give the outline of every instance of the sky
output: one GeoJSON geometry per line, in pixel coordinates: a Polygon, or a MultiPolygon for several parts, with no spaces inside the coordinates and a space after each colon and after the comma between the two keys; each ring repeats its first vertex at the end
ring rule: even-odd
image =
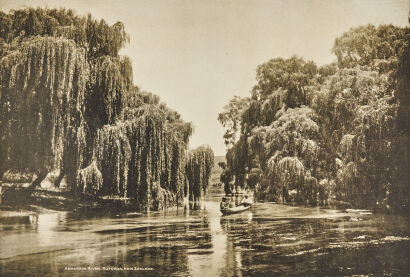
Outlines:
{"type": "Polygon", "coordinates": [[[216,155],[224,155],[226,150],[223,140],[224,129],[217,120],[218,115],[233,96],[249,96],[250,89],[256,84],[255,75],[257,66],[275,57],[288,57],[295,55],[314,61],[320,65],[332,62],[335,58],[331,51],[335,38],[352,27],[367,24],[392,24],[400,26],[408,25],[410,0],[272,0],[268,1],[252,0],[109,0],[0,0],[0,8],[3,12],[28,6],[35,7],[63,7],[75,9],[79,15],[90,12],[97,19],[104,18],[110,25],[121,20],[130,36],[130,43],[120,53],[130,57],[133,65],[134,83],[144,90],[156,93],[167,106],[179,112],[185,121],[191,121],[196,128],[190,142],[192,148],[205,144],[212,147],[216,155]]]}

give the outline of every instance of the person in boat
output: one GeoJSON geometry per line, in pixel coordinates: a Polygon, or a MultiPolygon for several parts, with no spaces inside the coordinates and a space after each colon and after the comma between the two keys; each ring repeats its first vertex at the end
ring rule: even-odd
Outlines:
{"type": "Polygon", "coordinates": [[[252,201],[248,195],[244,195],[246,196],[242,199],[241,204],[241,205],[245,206],[249,206],[253,204],[252,201]]]}
{"type": "Polygon", "coordinates": [[[223,197],[221,202],[220,205],[220,209],[224,209],[233,208],[235,205],[231,199],[230,197],[223,197]]]}
{"type": "Polygon", "coordinates": [[[225,208],[229,207],[229,198],[225,197],[223,197],[220,204],[220,209],[227,209],[225,208]]]}

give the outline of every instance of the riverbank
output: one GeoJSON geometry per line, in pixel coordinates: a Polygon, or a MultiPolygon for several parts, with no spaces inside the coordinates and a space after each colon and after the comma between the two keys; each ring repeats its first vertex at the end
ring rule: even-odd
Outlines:
{"type": "MultiPolygon", "coordinates": [[[[110,197],[99,198],[99,199],[81,196],[82,197],[76,197],[68,191],[66,187],[58,188],[39,188],[35,189],[33,193],[29,195],[19,192],[15,193],[15,197],[22,197],[19,199],[17,198],[0,203],[0,211],[7,212],[22,212],[24,216],[32,214],[34,212],[55,211],[78,212],[96,213],[117,214],[135,212],[140,213],[141,211],[136,208],[135,204],[131,203],[129,199],[110,197]]],[[[351,210],[356,210],[374,213],[388,214],[392,213],[392,209],[368,209],[361,207],[355,207],[349,203],[340,201],[331,201],[325,206],[320,207],[323,208],[346,211],[351,210]]],[[[23,190],[27,188],[29,184],[3,184],[0,190],[0,194],[4,195],[9,188],[13,191],[23,190]]],[[[301,205],[294,202],[284,203],[269,201],[262,199],[256,199],[257,202],[262,203],[280,204],[285,206],[314,208],[319,206],[313,205],[301,205]]],[[[208,194],[215,195],[223,195],[223,189],[215,187],[210,187],[204,197],[206,198],[208,194]]],[[[169,210],[177,207],[172,206],[164,209],[169,210]]],[[[191,208],[195,206],[197,209],[198,205],[191,204],[191,208]]],[[[5,217],[5,214],[0,214],[0,217],[5,217]]],[[[186,206],[188,202],[183,205],[186,206]]],[[[402,213],[406,216],[408,214],[402,213]]]]}
{"type": "MultiPolygon", "coordinates": [[[[58,212],[58,211],[65,212],[83,213],[92,214],[100,214],[120,216],[127,214],[138,214],[158,212],[162,210],[172,210],[189,206],[195,209],[199,207],[200,202],[196,203],[189,201],[185,198],[182,206],[173,205],[168,207],[156,210],[140,210],[133,199],[116,197],[87,197],[83,195],[76,196],[72,193],[64,186],[60,188],[48,187],[37,188],[32,192],[29,191],[29,183],[21,184],[17,184],[3,183],[3,186],[0,185],[0,212],[17,212],[22,213],[22,216],[27,216],[33,213],[40,213],[45,211],[58,212]]],[[[0,217],[6,217],[6,213],[0,213],[0,217]]]]}
{"type": "Polygon", "coordinates": [[[4,183],[0,185],[0,208],[4,210],[16,208],[28,210],[34,210],[47,209],[59,211],[72,211],[84,207],[92,207],[96,205],[96,202],[86,198],[77,199],[68,191],[66,187],[58,188],[39,188],[31,190],[28,183],[26,184],[22,183],[20,184],[4,183]]]}

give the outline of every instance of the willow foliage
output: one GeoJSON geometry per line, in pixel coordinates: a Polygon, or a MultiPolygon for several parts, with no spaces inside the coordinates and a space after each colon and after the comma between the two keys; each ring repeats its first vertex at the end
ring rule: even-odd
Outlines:
{"type": "MultiPolygon", "coordinates": [[[[0,177],[7,169],[35,171],[38,177],[32,184],[38,185],[50,171],[59,170],[58,184],[65,177],[74,192],[96,197],[107,196],[133,199],[138,209],[157,209],[181,203],[184,196],[186,151],[189,139],[193,131],[192,124],[184,121],[178,113],[168,108],[156,95],[142,91],[133,85],[131,60],[127,57],[118,56],[118,52],[128,40],[123,24],[119,22],[111,26],[103,20],[98,21],[89,16],[78,16],[72,10],[58,9],[27,9],[13,10],[8,14],[0,13],[0,177]]],[[[210,174],[207,166],[203,174],[210,174]]]]}
{"type": "Polygon", "coordinates": [[[185,162],[185,169],[187,181],[187,188],[189,199],[195,201],[199,200],[206,189],[208,187],[210,175],[214,164],[214,154],[211,148],[207,146],[201,146],[189,152],[185,162]]]}
{"type": "MultiPolygon", "coordinates": [[[[128,40],[128,36],[124,31],[124,26],[120,23],[109,26],[103,20],[97,21],[90,16],[77,16],[73,10],[57,9],[26,8],[21,10],[13,10],[8,14],[0,12],[1,25],[0,32],[1,81],[2,91],[0,95],[1,112],[0,119],[3,134],[0,146],[1,172],[10,167],[19,168],[28,168],[35,171],[42,171],[44,176],[51,169],[61,169],[61,176],[67,175],[70,185],[75,185],[77,170],[88,163],[95,131],[95,119],[85,118],[84,107],[91,95],[90,84],[94,75],[109,77],[114,70],[107,71],[105,67],[96,73],[94,66],[90,76],[90,64],[98,64],[99,59],[108,56],[113,60],[122,76],[114,75],[117,79],[124,80],[122,95],[131,84],[130,62],[126,58],[118,58],[118,51],[128,40]]],[[[100,102],[108,103],[101,111],[94,110],[94,114],[111,114],[117,112],[118,101],[109,101],[118,98],[116,93],[112,98],[112,91],[103,91],[104,97],[100,102]]],[[[111,85],[110,79],[106,82],[100,80],[100,83],[111,85]]]]}
{"type": "Polygon", "coordinates": [[[86,195],[93,196],[95,196],[98,192],[101,189],[103,180],[102,175],[95,163],[94,161],[92,164],[85,168],[78,171],[77,179],[78,191],[86,195]]]}
{"type": "Polygon", "coordinates": [[[118,125],[107,125],[102,128],[98,132],[94,148],[95,154],[95,159],[98,165],[97,167],[101,169],[103,183],[100,188],[95,190],[103,195],[116,195],[124,197],[127,197],[127,185],[129,165],[131,158],[131,150],[128,138],[123,130],[121,130],[122,124],[118,125]]]}
{"type": "Polygon", "coordinates": [[[279,58],[273,59],[264,64],[258,66],[256,74],[257,84],[252,91],[252,97],[255,99],[264,101],[270,95],[280,88],[286,90],[284,102],[288,107],[292,108],[308,104],[309,102],[309,93],[308,89],[312,82],[313,78],[317,72],[317,65],[311,61],[305,61],[301,58],[294,56],[288,59],[279,58]]]}
{"type": "Polygon", "coordinates": [[[95,129],[105,124],[109,124],[114,123],[116,117],[120,114],[129,91],[132,86],[132,69],[130,60],[127,58],[119,57],[113,58],[109,56],[105,56],[95,59],[91,67],[91,72],[88,87],[88,93],[86,109],[87,117],[95,129]]]}
{"type": "Polygon", "coordinates": [[[342,69],[332,76],[323,84],[322,89],[314,100],[314,107],[322,117],[324,136],[331,138],[326,143],[340,161],[336,180],[338,185],[336,193],[339,199],[357,204],[372,205],[376,202],[384,202],[392,182],[391,177],[394,170],[386,165],[391,163],[393,156],[393,135],[395,131],[395,119],[397,111],[397,104],[394,100],[394,91],[391,87],[388,75],[379,73],[370,67],[363,66],[359,67],[342,69]]]}
{"type": "Polygon", "coordinates": [[[138,108],[125,108],[115,124],[105,126],[99,130],[95,140],[93,160],[102,174],[102,186],[94,189],[95,195],[116,196],[135,199],[138,207],[142,209],[159,209],[172,205],[182,203],[184,195],[184,165],[186,146],[184,139],[186,128],[178,128],[174,122],[167,120],[167,111],[159,106],[144,104],[138,108]]]}
{"type": "Polygon", "coordinates": [[[98,21],[92,18],[90,14],[83,16],[76,15],[74,11],[70,9],[53,9],[31,8],[17,10],[11,10],[9,14],[1,12],[0,17],[1,26],[0,33],[0,39],[5,43],[10,44],[24,37],[41,36],[45,36],[64,37],[74,41],[77,45],[86,49],[90,58],[94,58],[107,55],[112,57],[117,56],[120,49],[129,41],[129,37],[124,29],[124,25],[120,22],[115,23],[114,25],[110,26],[103,20],[98,21]]]}
{"type": "Polygon", "coordinates": [[[296,157],[285,157],[276,162],[275,163],[274,159],[271,159],[269,165],[271,171],[273,175],[277,178],[277,182],[287,190],[290,189],[300,188],[303,184],[305,173],[305,168],[302,162],[296,157]]]}
{"type": "Polygon", "coordinates": [[[241,98],[237,96],[234,96],[227,105],[225,105],[223,112],[219,113],[218,120],[226,130],[223,137],[226,145],[233,145],[237,140],[237,135],[241,128],[240,124],[241,118],[243,112],[247,107],[249,103],[249,98],[241,98]]]}
{"type": "MultiPolygon", "coordinates": [[[[260,187],[261,193],[273,193],[276,198],[288,198],[288,191],[293,189],[297,190],[298,196],[302,191],[307,193],[305,175],[308,174],[310,183],[312,178],[318,179],[325,177],[318,171],[318,167],[323,166],[320,159],[324,154],[323,149],[318,145],[319,133],[319,126],[315,121],[317,116],[313,110],[305,107],[295,109],[281,110],[276,115],[277,119],[270,126],[255,128],[248,140],[251,148],[253,150],[252,154],[257,162],[253,164],[253,167],[259,166],[262,170],[264,174],[261,180],[262,186],[260,187]]],[[[317,200],[314,198],[308,199],[311,203],[317,200]]],[[[308,200],[301,197],[300,201],[308,200]]],[[[312,189],[316,189],[315,185],[312,189]]]]}
{"type": "Polygon", "coordinates": [[[296,191],[296,201],[325,203],[327,198],[345,201],[357,206],[380,208],[392,206],[397,210],[407,210],[410,206],[410,191],[408,187],[408,138],[407,125],[409,96],[409,27],[403,28],[387,25],[376,26],[369,25],[353,28],[335,40],[333,50],[339,62],[319,67],[295,57],[289,59],[277,58],[259,66],[256,73],[257,81],[240,119],[241,130],[239,140],[227,151],[227,164],[223,174],[225,182],[246,187],[254,187],[261,197],[277,200],[287,198],[290,191],[296,191]]]}
{"type": "MultiPolygon", "coordinates": [[[[182,201],[183,197],[183,163],[186,145],[181,138],[183,134],[176,132],[171,123],[166,120],[166,113],[158,107],[148,105],[144,105],[140,109],[134,110],[125,110],[123,116],[127,123],[126,128],[132,151],[132,158],[130,171],[131,185],[130,189],[144,207],[151,207],[158,208],[167,206],[169,203],[182,201]],[[164,190],[172,193],[164,195],[164,190]]],[[[180,133],[184,130],[178,130],[180,133]]]]}
{"type": "Polygon", "coordinates": [[[2,150],[7,152],[0,155],[2,158],[10,158],[1,162],[22,170],[28,168],[35,171],[59,169],[63,166],[64,157],[77,153],[77,143],[67,140],[67,137],[77,141],[78,130],[82,120],[82,109],[88,70],[84,50],[76,46],[72,41],[61,38],[36,37],[31,39],[27,39],[14,50],[0,60],[1,103],[1,114],[2,150]]]}
{"type": "Polygon", "coordinates": [[[370,65],[375,68],[379,67],[381,69],[378,65],[387,64],[382,61],[390,60],[397,64],[397,58],[404,47],[406,30],[402,28],[391,25],[382,25],[378,27],[371,25],[366,25],[352,28],[341,36],[335,40],[333,51],[337,57],[340,68],[349,67],[354,67],[357,65],[370,65]]]}

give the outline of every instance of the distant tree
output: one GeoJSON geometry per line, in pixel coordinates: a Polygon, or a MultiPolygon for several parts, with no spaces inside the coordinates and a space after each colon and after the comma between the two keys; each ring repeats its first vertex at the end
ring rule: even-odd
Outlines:
{"type": "Polygon", "coordinates": [[[226,169],[226,162],[221,162],[223,161],[219,162],[218,161],[218,166],[222,169],[226,169]]]}
{"type": "Polygon", "coordinates": [[[117,56],[120,49],[124,47],[129,40],[129,35],[125,32],[123,23],[118,22],[110,26],[103,20],[98,21],[92,18],[90,14],[83,16],[76,15],[74,11],[70,9],[53,9],[31,8],[16,10],[11,10],[9,14],[1,12],[0,17],[1,26],[0,33],[0,38],[7,44],[12,44],[20,40],[25,37],[44,36],[64,37],[73,41],[79,46],[87,49],[87,53],[91,59],[107,55],[112,57],[117,56]]]}
{"type": "MultiPolygon", "coordinates": [[[[287,107],[293,108],[308,104],[309,102],[309,92],[308,88],[312,83],[313,78],[317,73],[317,66],[311,61],[306,62],[301,58],[294,56],[288,59],[279,58],[273,59],[259,66],[258,66],[256,75],[257,85],[252,89],[252,98],[263,102],[280,89],[284,90],[282,101],[287,107]]],[[[276,96],[279,97],[280,94],[276,96]]]]}
{"type": "Polygon", "coordinates": [[[402,50],[405,44],[405,28],[402,28],[391,25],[381,25],[378,27],[371,25],[366,25],[364,26],[354,27],[335,40],[333,51],[337,57],[339,67],[343,68],[347,67],[352,68],[358,65],[372,66],[373,69],[378,68],[383,70],[386,66],[390,69],[392,69],[389,65],[397,66],[397,57],[402,50]]]}
{"type": "Polygon", "coordinates": [[[201,146],[188,152],[185,164],[186,180],[187,178],[186,188],[189,199],[193,201],[198,201],[206,190],[208,186],[211,173],[214,163],[214,154],[211,148],[207,146],[201,146]]]}
{"type": "Polygon", "coordinates": [[[224,111],[218,114],[218,120],[226,130],[223,137],[226,145],[231,146],[236,142],[237,138],[239,132],[241,127],[240,125],[242,112],[248,107],[249,103],[249,98],[242,98],[235,96],[230,100],[228,105],[224,106],[224,111]]]}

